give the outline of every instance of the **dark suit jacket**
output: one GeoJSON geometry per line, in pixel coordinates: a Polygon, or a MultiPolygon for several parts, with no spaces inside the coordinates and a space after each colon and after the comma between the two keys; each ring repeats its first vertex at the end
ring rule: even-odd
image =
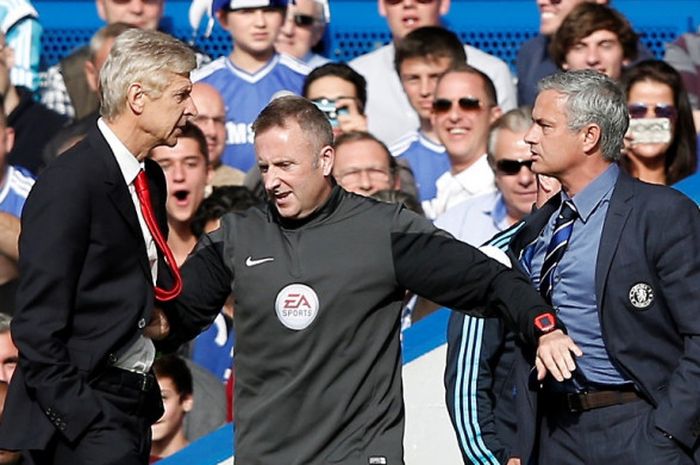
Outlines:
{"type": "MultiPolygon", "coordinates": [[[[602,233],[596,266],[595,288],[604,341],[614,364],[633,381],[643,397],[655,407],[654,417],[656,426],[669,433],[688,449],[697,450],[700,427],[700,261],[700,213],[697,206],[685,196],[670,188],[643,183],[621,172],[611,199],[602,233]],[[632,304],[631,288],[640,283],[648,284],[654,292],[651,303],[642,309],[632,304]]],[[[535,239],[559,206],[560,196],[556,197],[526,219],[526,223],[511,244],[511,258],[518,258],[523,249],[535,239]]],[[[521,431],[525,436],[521,457],[528,457],[533,442],[535,425],[523,423],[521,431]]],[[[533,397],[517,396],[525,402],[519,402],[519,408],[532,410],[521,417],[535,419],[536,402],[533,397]]]]}
{"type": "MultiPolygon", "coordinates": [[[[89,382],[140,334],[152,311],[154,294],[145,245],[132,199],[115,158],[98,128],[94,125],[83,141],[50,164],[38,179],[27,200],[23,214],[20,242],[20,283],[17,299],[18,309],[12,324],[13,338],[20,351],[20,360],[12,380],[0,429],[0,448],[17,449],[43,449],[57,432],[70,442],[77,439],[100,414],[101,408],[89,382]]],[[[155,162],[145,160],[153,204],[161,227],[167,232],[165,211],[166,187],[163,173],[155,162]]]]}

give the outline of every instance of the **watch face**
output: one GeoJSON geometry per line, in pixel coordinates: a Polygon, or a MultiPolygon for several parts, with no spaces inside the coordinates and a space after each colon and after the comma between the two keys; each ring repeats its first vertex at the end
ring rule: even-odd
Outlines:
{"type": "Polygon", "coordinates": [[[535,318],[534,323],[537,329],[542,332],[547,332],[552,331],[555,327],[555,318],[553,314],[549,313],[545,313],[535,318]]]}

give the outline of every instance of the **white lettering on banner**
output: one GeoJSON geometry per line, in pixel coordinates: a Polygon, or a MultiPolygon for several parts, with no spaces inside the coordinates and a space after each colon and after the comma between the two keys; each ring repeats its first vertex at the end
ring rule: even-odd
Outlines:
{"type": "Polygon", "coordinates": [[[242,123],[237,123],[230,121],[226,123],[227,139],[226,141],[227,145],[236,145],[253,143],[254,135],[252,128],[252,124],[242,123]]]}

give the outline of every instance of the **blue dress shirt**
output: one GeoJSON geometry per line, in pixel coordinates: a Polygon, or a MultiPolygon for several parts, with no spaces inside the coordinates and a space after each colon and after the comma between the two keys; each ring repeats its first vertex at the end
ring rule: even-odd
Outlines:
{"type": "MultiPolygon", "coordinates": [[[[572,234],[566,251],[554,272],[554,285],[552,295],[552,304],[561,320],[565,325],[570,336],[583,352],[583,356],[577,359],[577,369],[588,382],[607,385],[626,383],[626,379],[610,360],[602,335],[599,311],[597,304],[595,285],[595,271],[599,246],[603,228],[610,201],[619,172],[619,168],[615,163],[571,199],[580,215],[574,222],[572,234]]],[[[535,285],[539,287],[540,275],[546,250],[551,238],[558,210],[552,217],[535,244],[530,269],[531,279],[535,285]]],[[[569,197],[562,191],[562,202],[569,197]]],[[[582,385],[581,376],[577,376],[577,383],[582,385]]]]}

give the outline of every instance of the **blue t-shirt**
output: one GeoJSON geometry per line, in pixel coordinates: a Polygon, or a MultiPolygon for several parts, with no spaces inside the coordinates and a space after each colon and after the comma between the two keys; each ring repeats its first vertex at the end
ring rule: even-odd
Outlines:
{"type": "Polygon", "coordinates": [[[12,166],[8,166],[3,179],[2,184],[0,184],[0,210],[13,215],[19,218],[21,214],[26,199],[35,181],[31,174],[22,168],[12,166]]]}
{"type": "Polygon", "coordinates": [[[300,94],[305,77],[310,70],[304,63],[286,55],[276,54],[266,65],[254,74],[250,74],[236,67],[228,57],[221,57],[197,70],[192,73],[192,82],[200,81],[210,84],[220,92],[227,107],[226,123],[227,137],[226,145],[222,158],[222,163],[247,172],[255,163],[252,124],[260,112],[270,101],[275,94],[284,91],[300,94]]]}
{"type": "Polygon", "coordinates": [[[436,181],[441,175],[450,170],[450,164],[448,156],[443,146],[430,140],[420,132],[411,132],[398,140],[390,149],[393,156],[408,161],[413,172],[418,190],[420,202],[435,198],[437,194],[436,181]]]}

